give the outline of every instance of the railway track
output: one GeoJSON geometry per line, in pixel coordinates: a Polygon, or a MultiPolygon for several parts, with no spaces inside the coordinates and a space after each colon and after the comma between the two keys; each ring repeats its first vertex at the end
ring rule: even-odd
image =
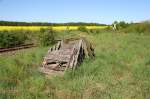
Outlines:
{"type": "Polygon", "coordinates": [[[32,42],[32,44],[26,44],[14,47],[6,48],[0,48],[0,53],[5,53],[19,50],[24,49],[33,48],[31,47],[36,47],[36,44],[35,46],[32,42]]]}

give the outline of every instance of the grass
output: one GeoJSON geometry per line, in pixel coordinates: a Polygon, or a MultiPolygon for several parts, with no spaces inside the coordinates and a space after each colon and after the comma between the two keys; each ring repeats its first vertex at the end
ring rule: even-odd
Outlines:
{"type": "MultiPolygon", "coordinates": [[[[0,26],[0,31],[7,30],[29,30],[36,31],[41,29],[39,28],[47,28],[52,26],[0,26]]],[[[73,30],[77,30],[78,28],[78,26],[53,26],[52,28],[55,30],[59,30],[57,31],[64,30],[68,30],[66,29],[73,30]]],[[[107,26],[85,26],[89,29],[103,29],[109,27],[107,26]]]]}
{"type": "MultiPolygon", "coordinates": [[[[0,76],[1,80],[0,85],[1,92],[0,97],[6,99],[13,99],[11,98],[20,99],[64,99],[149,99],[150,97],[150,49],[150,36],[141,35],[137,34],[123,34],[107,32],[102,32],[104,33],[90,34],[80,33],[81,36],[85,36],[94,44],[96,56],[94,60],[90,60],[86,59],[82,65],[78,69],[74,71],[67,71],[63,77],[52,77],[49,79],[44,76],[38,72],[38,68],[42,62],[42,58],[45,54],[48,48],[35,48],[30,50],[26,50],[22,52],[18,52],[15,56],[0,56],[0,76]],[[10,93],[7,89],[12,89],[16,90],[16,93],[10,93]]],[[[79,35],[77,32],[77,34],[73,33],[73,34],[69,36],[75,36],[79,35]]],[[[64,37],[68,37],[64,32],[64,37]]]]}

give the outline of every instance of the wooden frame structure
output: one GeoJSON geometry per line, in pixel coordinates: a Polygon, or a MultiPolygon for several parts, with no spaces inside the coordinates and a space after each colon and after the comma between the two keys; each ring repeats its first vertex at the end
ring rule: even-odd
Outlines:
{"type": "Polygon", "coordinates": [[[65,73],[63,72],[69,69],[73,70],[74,69],[78,67],[76,66],[78,66],[83,62],[84,58],[94,58],[95,54],[94,56],[94,50],[91,44],[92,43],[90,43],[84,38],[81,38],[77,39],[70,39],[62,40],[58,41],[58,43],[56,45],[49,49],[47,54],[44,58],[43,63],[43,67],[41,69],[42,72],[46,74],[59,73],[65,73]]]}

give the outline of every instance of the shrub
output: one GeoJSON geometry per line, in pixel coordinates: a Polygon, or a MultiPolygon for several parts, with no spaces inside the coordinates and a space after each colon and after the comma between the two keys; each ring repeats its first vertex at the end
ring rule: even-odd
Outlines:
{"type": "Polygon", "coordinates": [[[116,30],[120,31],[118,32],[132,33],[146,34],[150,34],[150,22],[147,21],[139,23],[127,23],[123,21],[117,22],[116,20],[113,24],[113,26],[116,25],[116,30]]]}
{"type": "Polygon", "coordinates": [[[79,26],[78,29],[79,31],[84,32],[88,32],[88,29],[84,26],[79,26]]]}
{"type": "Polygon", "coordinates": [[[107,32],[112,32],[112,27],[110,26],[106,27],[108,28],[100,29],[89,29],[89,33],[96,34],[107,32]]]}
{"type": "Polygon", "coordinates": [[[27,36],[25,34],[21,33],[19,32],[21,31],[1,31],[0,34],[0,47],[10,47],[17,46],[23,44],[24,44],[27,39],[27,36]]]}
{"type": "Polygon", "coordinates": [[[89,32],[91,33],[95,33],[93,34],[97,33],[96,34],[100,32],[100,29],[90,29],[89,32]]]}
{"type": "Polygon", "coordinates": [[[55,32],[52,28],[47,28],[49,29],[40,29],[40,36],[39,34],[40,45],[45,46],[47,46],[55,43],[55,35],[56,37],[55,32]]]}
{"type": "Polygon", "coordinates": [[[116,20],[113,24],[113,26],[116,25],[115,29],[116,27],[116,30],[120,30],[128,27],[129,25],[129,24],[123,21],[117,22],[116,20]]]}
{"type": "Polygon", "coordinates": [[[70,33],[71,31],[70,27],[68,25],[65,31],[65,32],[70,33]]]}
{"type": "Polygon", "coordinates": [[[142,22],[144,23],[131,24],[130,25],[130,26],[126,28],[122,31],[126,32],[130,33],[128,32],[141,33],[139,34],[143,33],[145,34],[146,33],[150,33],[150,23],[146,22],[142,22]]]}

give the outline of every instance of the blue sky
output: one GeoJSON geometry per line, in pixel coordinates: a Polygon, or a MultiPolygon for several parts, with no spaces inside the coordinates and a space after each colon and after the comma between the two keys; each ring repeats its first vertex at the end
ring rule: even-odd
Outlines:
{"type": "Polygon", "coordinates": [[[113,21],[118,20],[122,20],[130,22],[132,21],[135,22],[150,19],[150,0],[0,0],[0,20],[17,21],[36,22],[86,22],[93,22],[111,24],[113,21]]]}

